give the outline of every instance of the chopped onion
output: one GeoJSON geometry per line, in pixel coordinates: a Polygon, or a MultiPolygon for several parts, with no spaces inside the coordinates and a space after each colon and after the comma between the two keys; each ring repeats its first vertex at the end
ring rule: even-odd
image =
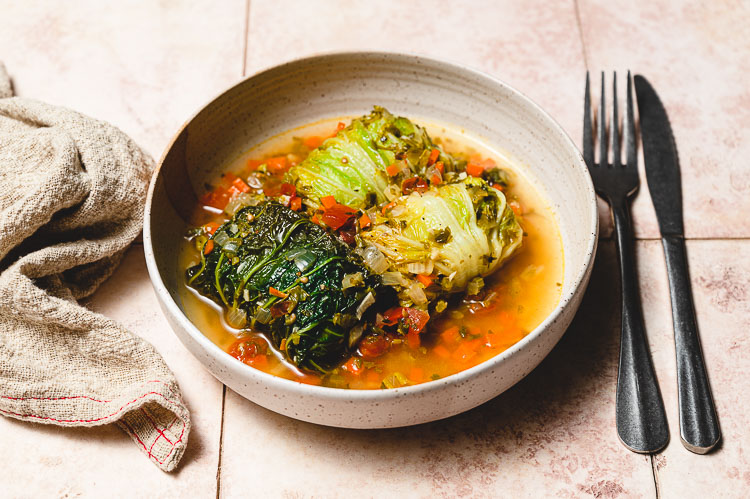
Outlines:
{"type": "Polygon", "coordinates": [[[364,330],[364,324],[359,324],[350,329],[349,334],[348,342],[349,348],[353,348],[355,344],[359,341],[363,334],[364,330]]]}
{"type": "Polygon", "coordinates": [[[408,272],[416,274],[431,275],[434,269],[434,262],[429,259],[424,262],[415,262],[407,264],[406,267],[408,272]]]}
{"type": "Polygon", "coordinates": [[[373,304],[375,303],[375,298],[372,292],[368,292],[366,296],[364,297],[362,301],[358,306],[356,312],[357,319],[359,320],[367,309],[373,304]]]}
{"type": "Polygon", "coordinates": [[[357,273],[347,274],[343,276],[342,283],[342,289],[347,289],[352,287],[363,286],[364,282],[363,276],[361,272],[355,272],[357,273]]]}
{"type": "Polygon", "coordinates": [[[240,329],[246,325],[247,319],[246,310],[239,308],[233,308],[229,310],[226,316],[227,323],[232,327],[240,329]]]}
{"type": "Polygon", "coordinates": [[[248,193],[241,192],[237,194],[231,199],[227,205],[224,210],[228,215],[232,216],[243,207],[247,206],[256,205],[258,204],[255,197],[248,193]]]}
{"type": "Polygon", "coordinates": [[[406,211],[406,207],[403,205],[396,205],[390,212],[391,216],[396,217],[403,215],[406,211]]]}
{"type": "Polygon", "coordinates": [[[237,239],[229,239],[222,247],[222,251],[233,254],[236,253],[240,246],[241,242],[241,240],[237,239]]]}
{"type": "Polygon", "coordinates": [[[403,276],[400,272],[386,272],[382,274],[382,284],[390,286],[399,285],[404,285],[405,283],[403,276]]]}
{"type": "Polygon", "coordinates": [[[384,193],[386,197],[389,201],[391,201],[401,195],[401,189],[397,186],[393,184],[390,184],[384,191],[384,193]]]}
{"type": "Polygon", "coordinates": [[[215,244],[219,246],[224,246],[230,239],[230,237],[226,232],[222,231],[216,233],[213,238],[215,244]]]}
{"type": "Polygon", "coordinates": [[[384,272],[388,269],[388,263],[385,257],[379,249],[372,245],[370,245],[358,251],[358,252],[362,257],[366,265],[374,272],[380,274],[384,272]]]}
{"type": "Polygon", "coordinates": [[[254,317],[255,321],[256,321],[262,324],[266,324],[270,323],[272,319],[272,315],[269,309],[262,307],[258,307],[257,311],[254,317]]]}
{"type": "Polygon", "coordinates": [[[407,294],[412,301],[417,305],[423,305],[427,303],[427,299],[422,287],[416,282],[412,282],[407,288],[407,294]]]}
{"type": "Polygon", "coordinates": [[[305,250],[305,251],[295,256],[293,260],[298,269],[303,272],[309,268],[317,259],[316,255],[309,251],[305,250]]]}

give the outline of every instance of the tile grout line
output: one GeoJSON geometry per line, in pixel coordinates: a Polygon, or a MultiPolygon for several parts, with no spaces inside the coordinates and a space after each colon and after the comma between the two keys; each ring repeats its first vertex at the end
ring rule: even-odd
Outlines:
{"type": "Polygon", "coordinates": [[[588,55],[586,50],[586,46],[584,41],[580,11],[579,4],[579,0],[573,0],[576,22],[577,27],[581,44],[582,54],[584,61],[585,68],[588,70],[589,66],[588,61],[588,55]]]}
{"type": "Polygon", "coordinates": [[[223,450],[224,424],[224,416],[225,406],[226,392],[227,388],[226,385],[222,385],[222,393],[221,416],[220,430],[219,449],[218,459],[217,463],[216,482],[216,499],[220,499],[221,481],[221,470],[223,450]]]}
{"type": "Polygon", "coordinates": [[[657,467],[655,461],[655,455],[652,453],[649,454],[652,472],[655,488],[655,495],[656,499],[660,499],[661,493],[658,478],[658,474],[657,467]]]}
{"type": "Polygon", "coordinates": [[[246,0],[245,5],[245,15],[244,36],[243,43],[242,66],[242,75],[243,79],[246,75],[247,67],[247,60],[249,40],[249,30],[250,8],[250,0],[246,0]]]}

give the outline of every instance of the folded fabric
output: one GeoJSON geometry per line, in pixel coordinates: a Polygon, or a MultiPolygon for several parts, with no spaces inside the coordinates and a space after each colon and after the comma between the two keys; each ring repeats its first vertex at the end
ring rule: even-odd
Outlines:
{"type": "Polygon", "coordinates": [[[155,464],[167,472],[174,469],[184,452],[190,428],[190,418],[174,375],[151,345],[108,318],[80,306],[76,301],[92,294],[105,279],[110,276],[141,229],[144,200],[153,160],[118,128],[67,109],[13,96],[10,81],[0,62],[0,414],[32,422],[70,426],[90,426],[117,423],[155,464]]]}

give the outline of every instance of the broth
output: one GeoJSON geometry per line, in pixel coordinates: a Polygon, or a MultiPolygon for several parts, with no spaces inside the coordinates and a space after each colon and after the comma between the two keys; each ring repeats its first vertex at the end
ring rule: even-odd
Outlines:
{"type": "MultiPolygon", "coordinates": [[[[511,186],[506,192],[507,200],[516,202],[516,211],[524,236],[522,248],[503,267],[487,278],[482,302],[465,299],[451,305],[445,313],[429,322],[420,336],[421,343],[418,347],[396,339],[385,354],[368,361],[353,357],[326,376],[304,372],[284,359],[284,355],[261,333],[232,328],[225,319],[222,308],[187,285],[184,269],[197,262],[198,253],[194,245],[186,240],[178,260],[183,282],[180,293],[187,316],[206,336],[225,351],[231,351],[239,338],[253,337],[267,345],[269,355],[256,357],[250,365],[271,374],[300,382],[341,388],[374,389],[417,384],[444,377],[472,367],[508,349],[540,324],[553,310],[559,301],[563,279],[563,249],[554,213],[523,171],[498,151],[458,129],[426,123],[425,127],[436,142],[450,153],[462,152],[490,159],[511,174],[511,186]]],[[[286,132],[250,149],[228,165],[225,171],[241,172],[249,160],[276,156],[289,152],[294,137],[308,137],[324,135],[334,129],[339,119],[322,121],[286,132]]],[[[191,227],[213,221],[226,219],[203,207],[197,207],[191,227]]]]}

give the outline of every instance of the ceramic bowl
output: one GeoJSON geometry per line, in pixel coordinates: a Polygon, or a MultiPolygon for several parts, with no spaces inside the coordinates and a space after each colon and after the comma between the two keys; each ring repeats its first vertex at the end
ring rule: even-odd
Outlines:
{"type": "Polygon", "coordinates": [[[220,381],[250,400],[273,411],[302,420],[325,425],[354,428],[379,428],[412,425],[448,417],[472,408],[502,393],[533,370],[560,339],[576,313],[589,278],[596,248],[598,225],[594,190],[582,157],[572,141],[552,118],[526,97],[501,81],[465,67],[412,55],[376,53],[337,53],[293,61],[256,74],[233,86],[204,107],[178,132],[163,157],[151,181],[145,213],[144,244],[148,268],[158,300],[173,330],[192,354],[220,381]],[[551,205],[560,227],[564,250],[564,278],[561,301],[547,319],[512,348],[468,370],[428,383],[387,390],[350,390],[313,386],[269,375],[235,360],[206,338],[186,316],[178,290],[183,284],[182,270],[177,268],[176,257],[185,227],[184,216],[196,203],[195,192],[202,192],[204,182],[216,176],[228,162],[253,145],[289,129],[326,118],[367,113],[375,103],[401,115],[420,117],[453,125],[479,136],[517,161],[551,205]]]}

